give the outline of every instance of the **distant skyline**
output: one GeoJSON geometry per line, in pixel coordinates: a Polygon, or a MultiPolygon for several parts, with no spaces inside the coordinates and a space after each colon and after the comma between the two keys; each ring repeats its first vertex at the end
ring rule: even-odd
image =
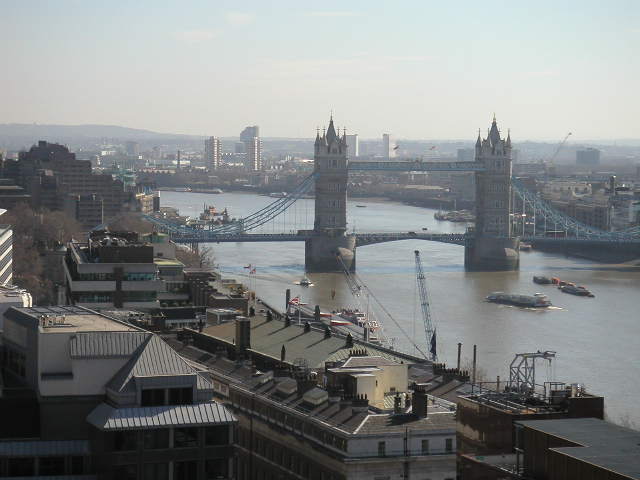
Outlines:
{"type": "Polygon", "coordinates": [[[36,1],[4,2],[0,41],[4,70],[0,85],[3,96],[2,123],[118,125],[161,132],[235,137],[247,125],[260,125],[263,137],[309,138],[327,123],[331,109],[338,125],[364,138],[381,138],[383,131],[404,139],[466,139],[485,132],[495,111],[501,130],[511,129],[513,141],[534,140],[557,141],[571,130],[572,141],[640,138],[640,98],[637,83],[640,73],[640,1],[503,2],[499,1],[443,3],[427,1],[384,2],[380,1],[326,1],[316,4],[295,1],[261,2],[141,0],[135,1],[88,2],[80,0],[36,1]]]}

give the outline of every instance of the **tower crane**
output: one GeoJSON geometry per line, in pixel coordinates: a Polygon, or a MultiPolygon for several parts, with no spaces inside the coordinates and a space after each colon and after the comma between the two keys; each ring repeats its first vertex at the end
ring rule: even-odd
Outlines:
{"type": "Polygon", "coordinates": [[[424,272],[419,250],[414,250],[417,288],[419,293],[425,332],[426,344],[432,361],[437,361],[437,351],[436,328],[431,318],[430,309],[430,305],[427,292],[424,272]]]}
{"type": "Polygon", "coordinates": [[[549,159],[548,163],[552,165],[556,158],[559,153],[566,143],[568,139],[572,134],[572,132],[568,132],[563,139],[557,146],[556,149],[553,154],[549,159]]]}

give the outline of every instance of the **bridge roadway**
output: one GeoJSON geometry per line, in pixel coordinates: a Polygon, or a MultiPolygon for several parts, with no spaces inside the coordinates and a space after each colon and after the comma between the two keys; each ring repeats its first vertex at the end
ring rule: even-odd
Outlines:
{"type": "MultiPolygon", "coordinates": [[[[313,237],[311,232],[297,233],[251,234],[247,233],[241,234],[219,234],[203,231],[195,233],[172,233],[171,238],[174,242],[186,244],[201,243],[279,242],[304,241],[313,237]]],[[[356,247],[393,241],[413,239],[414,240],[426,240],[461,245],[465,244],[465,234],[424,233],[420,232],[374,232],[370,233],[356,233],[356,247]]]]}

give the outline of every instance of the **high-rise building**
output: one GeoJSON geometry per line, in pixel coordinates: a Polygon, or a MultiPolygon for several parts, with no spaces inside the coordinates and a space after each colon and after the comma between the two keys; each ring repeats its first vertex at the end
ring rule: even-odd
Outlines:
{"type": "Polygon", "coordinates": [[[383,136],[383,157],[387,160],[395,157],[395,151],[396,147],[395,142],[391,134],[384,133],[383,136]]]}
{"type": "Polygon", "coordinates": [[[219,138],[211,136],[205,142],[205,152],[204,156],[205,164],[210,170],[216,170],[221,164],[221,143],[219,138]]]}
{"type": "Polygon", "coordinates": [[[358,134],[352,134],[346,135],[347,149],[347,153],[350,158],[354,158],[359,156],[359,143],[358,134]]]}
{"type": "MultiPolygon", "coordinates": [[[[261,154],[262,146],[259,133],[259,126],[247,126],[240,134],[240,141],[244,146],[244,152],[247,156],[245,160],[245,169],[251,171],[257,171],[261,169],[262,165],[262,158],[261,154]]],[[[237,152],[237,147],[236,150],[237,154],[242,152],[237,152]]]]}
{"type": "Polygon", "coordinates": [[[600,150],[593,148],[588,148],[584,150],[580,150],[576,151],[576,164],[581,165],[594,166],[599,165],[600,161],[600,150]]]}
{"type": "Polygon", "coordinates": [[[261,170],[262,166],[262,157],[261,153],[262,147],[262,143],[259,137],[255,136],[249,141],[245,142],[246,148],[246,155],[245,166],[246,170],[253,171],[257,171],[261,170]]]}

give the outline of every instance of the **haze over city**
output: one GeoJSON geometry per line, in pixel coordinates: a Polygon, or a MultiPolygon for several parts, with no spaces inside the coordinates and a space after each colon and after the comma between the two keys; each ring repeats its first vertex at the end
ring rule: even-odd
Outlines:
{"type": "Polygon", "coordinates": [[[340,124],[364,138],[378,138],[383,131],[391,131],[401,138],[469,139],[496,114],[519,140],[557,140],[570,130],[574,140],[638,138],[637,117],[640,107],[636,81],[640,74],[640,3],[633,1],[587,1],[519,3],[494,1],[449,3],[416,1],[396,2],[323,2],[137,1],[86,2],[67,0],[54,2],[32,1],[4,3],[0,48],[10,71],[2,77],[3,123],[78,124],[109,124],[173,133],[232,136],[250,121],[260,125],[267,137],[309,137],[333,109],[340,124]]]}

